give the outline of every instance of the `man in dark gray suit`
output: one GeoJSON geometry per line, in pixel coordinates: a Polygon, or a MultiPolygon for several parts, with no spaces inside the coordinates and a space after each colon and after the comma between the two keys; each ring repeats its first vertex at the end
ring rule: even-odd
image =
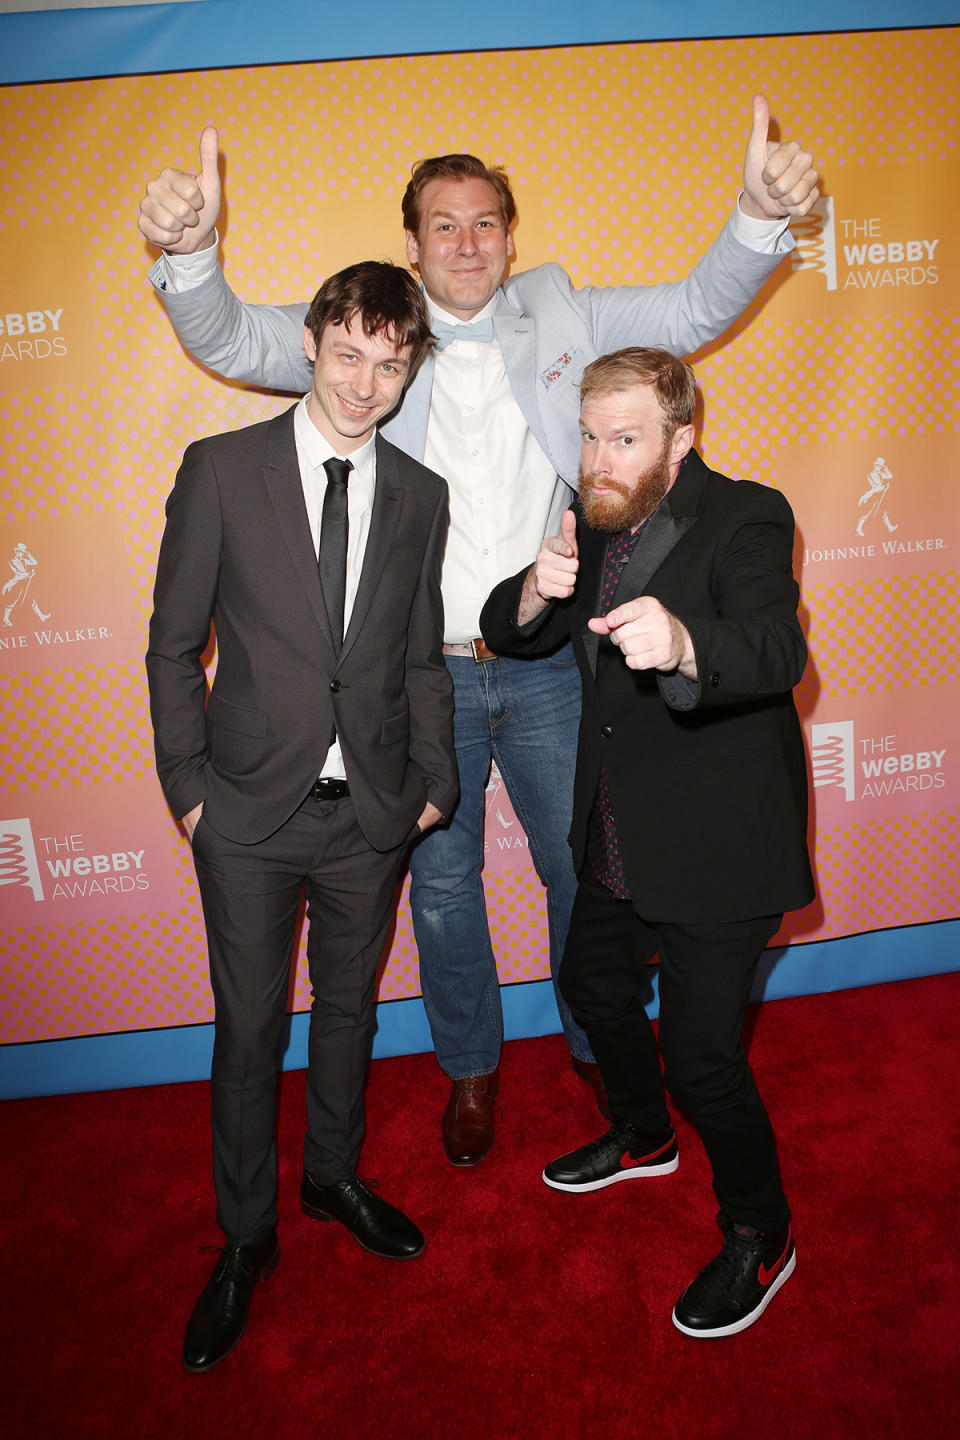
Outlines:
{"type": "Polygon", "coordinates": [[[212,1083],[214,1178],[225,1249],[188,1325],[183,1358],[190,1371],[208,1370],[228,1353],[243,1333],[253,1285],[276,1264],[275,1069],[301,892],[305,884],[309,907],[308,963],[314,996],[310,1024],[302,1209],[313,1218],[342,1221],[365,1248],[392,1259],[420,1254],[425,1239],[407,1218],[356,1180],[377,968],[390,920],[395,884],[412,840],[453,810],[458,792],[452,736],[452,687],[442,654],[441,565],[448,523],[446,482],[377,435],[377,422],[395,408],[432,339],[418,284],[398,266],[365,261],[327,280],[305,318],[304,345],[313,363],[312,389],[297,406],[268,422],[190,445],[170,497],[159,559],[147,664],[159,775],[171,808],[191,836],[206,925],[217,1018],[212,1083]],[[203,662],[212,620],[218,639],[218,670],[206,706],[203,662]]]}

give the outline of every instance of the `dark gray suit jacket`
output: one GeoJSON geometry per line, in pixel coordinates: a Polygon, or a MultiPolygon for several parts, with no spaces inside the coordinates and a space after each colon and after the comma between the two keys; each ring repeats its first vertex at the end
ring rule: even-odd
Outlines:
{"type": "Polygon", "coordinates": [[[448,521],[447,489],[443,480],[377,436],[375,501],[358,592],[339,656],[331,639],[303,495],[290,410],[271,421],[197,442],[187,449],[170,498],[158,565],[147,664],[158,771],[170,807],[179,818],[203,800],[205,817],[217,831],[241,843],[254,843],[275,831],[297,809],[323,764],[335,724],[359,825],[372,848],[384,851],[403,844],[428,800],[449,815],[459,793],[452,737],[452,686],[442,654],[442,605],[439,582],[448,521]],[[217,635],[217,669],[208,701],[201,657],[208,644],[211,619],[217,635]]]}
{"type": "Polygon", "coordinates": [[[589,819],[602,764],[606,767],[620,847],[633,904],[650,921],[708,924],[746,919],[802,907],[814,897],[806,845],[807,773],[800,727],[791,692],[805,668],[806,646],[796,615],[799,591],[792,574],[793,515],[781,493],[747,481],[735,483],[712,471],[693,450],[648,525],[622,575],[613,606],[644,594],[654,596],[686,625],[692,638],[700,681],[629,669],[617,648],[588,629],[587,621],[598,614],[608,535],[588,527],[578,509],[579,570],[575,594],[520,630],[515,622],[525,571],[496,586],[481,615],[481,629],[491,648],[506,653],[538,654],[571,637],[581,673],[583,700],[570,839],[578,872],[584,863],[589,819]]]}

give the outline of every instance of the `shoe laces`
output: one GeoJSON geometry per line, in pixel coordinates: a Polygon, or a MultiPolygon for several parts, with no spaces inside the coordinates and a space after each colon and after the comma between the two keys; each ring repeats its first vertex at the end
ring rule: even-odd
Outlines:
{"type": "Polygon", "coordinates": [[[718,1255],[703,1268],[702,1277],[705,1281],[712,1281],[723,1291],[740,1278],[746,1268],[756,1259],[761,1238],[759,1232],[748,1226],[726,1223],[724,1242],[718,1255]]]}
{"type": "Polygon", "coordinates": [[[622,1150],[629,1150],[632,1144],[635,1148],[639,1138],[637,1133],[627,1123],[615,1123],[610,1129],[597,1139],[583,1147],[589,1155],[602,1155],[612,1146],[622,1150]]]}
{"type": "Polygon", "coordinates": [[[345,1203],[355,1211],[367,1201],[373,1198],[380,1188],[380,1181],[375,1178],[362,1179],[357,1176],[351,1176],[337,1183],[333,1188],[338,1192],[345,1203]]]}
{"type": "Polygon", "coordinates": [[[228,1246],[223,1249],[220,1263],[217,1268],[216,1277],[218,1281],[225,1279],[238,1280],[250,1277],[254,1271],[254,1265],[244,1256],[244,1247],[234,1247],[228,1246]]]}
{"type": "Polygon", "coordinates": [[[456,1114],[458,1120],[460,1116],[460,1105],[463,1100],[478,1095],[487,1099],[491,1106],[502,1119],[503,1112],[498,1100],[495,1095],[491,1095],[486,1085],[490,1078],[489,1073],[480,1075],[464,1077],[458,1082],[460,1089],[457,1101],[456,1114]]]}

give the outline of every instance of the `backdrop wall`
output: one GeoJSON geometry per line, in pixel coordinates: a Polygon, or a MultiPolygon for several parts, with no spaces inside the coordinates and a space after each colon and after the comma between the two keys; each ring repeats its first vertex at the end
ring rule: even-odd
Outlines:
{"type": "MultiPolygon", "coordinates": [[[[275,415],[288,400],[219,381],[183,355],[145,279],[149,256],[134,227],[142,184],[166,163],[193,166],[199,129],[211,118],[221,127],[228,206],[222,253],[229,278],[247,299],[306,300],[326,275],[359,257],[404,258],[398,206],[411,162],[423,155],[467,148],[508,166],[517,192],[519,266],[559,260],[580,285],[648,282],[682,275],[720,226],[735,196],[754,90],[767,91],[784,136],[802,138],[824,167],[828,197],[794,230],[799,246],[733,334],[693,358],[705,397],[700,449],[714,468],[781,487],[798,515],[797,564],[812,660],[797,696],[811,755],[817,902],[787,920],[757,987],[765,995],[799,993],[958,967],[956,565],[957,197],[944,178],[956,161],[955,29],[629,43],[420,55],[421,38],[407,38],[408,55],[188,71],[172,66],[185,22],[204,26],[229,0],[72,14],[69,26],[120,26],[98,52],[112,77],[12,85],[0,92],[8,156],[1,213],[0,429],[6,464],[0,495],[0,680],[6,761],[0,815],[2,1094],[197,1077],[208,1069],[212,1017],[201,920],[188,846],[169,816],[154,775],[142,659],[164,500],[189,440],[275,415]]],[[[486,883],[511,1035],[555,1029],[542,895],[521,829],[495,772],[488,793],[486,883]]],[[[429,1047],[405,891],[381,987],[379,1054],[429,1047]]],[[[303,1064],[309,988],[302,954],[291,982],[289,1064],[303,1064]]],[[[26,21],[62,25],[64,16],[13,16],[23,37],[26,21]]],[[[21,58],[31,80],[37,65],[33,40],[21,58]]]]}

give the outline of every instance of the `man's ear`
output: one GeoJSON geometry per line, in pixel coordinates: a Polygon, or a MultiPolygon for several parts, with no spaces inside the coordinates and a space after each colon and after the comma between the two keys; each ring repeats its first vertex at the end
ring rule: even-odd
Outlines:
{"type": "Polygon", "coordinates": [[[417,266],[419,257],[419,246],[416,234],[408,229],[405,233],[407,261],[412,268],[417,266]]]}
{"type": "Polygon", "coordinates": [[[312,332],[305,324],[303,334],[303,346],[308,359],[312,364],[317,360],[317,346],[312,332]]]}
{"type": "Polygon", "coordinates": [[[692,447],[695,433],[693,425],[686,425],[678,428],[671,441],[670,464],[680,463],[692,447]]]}

